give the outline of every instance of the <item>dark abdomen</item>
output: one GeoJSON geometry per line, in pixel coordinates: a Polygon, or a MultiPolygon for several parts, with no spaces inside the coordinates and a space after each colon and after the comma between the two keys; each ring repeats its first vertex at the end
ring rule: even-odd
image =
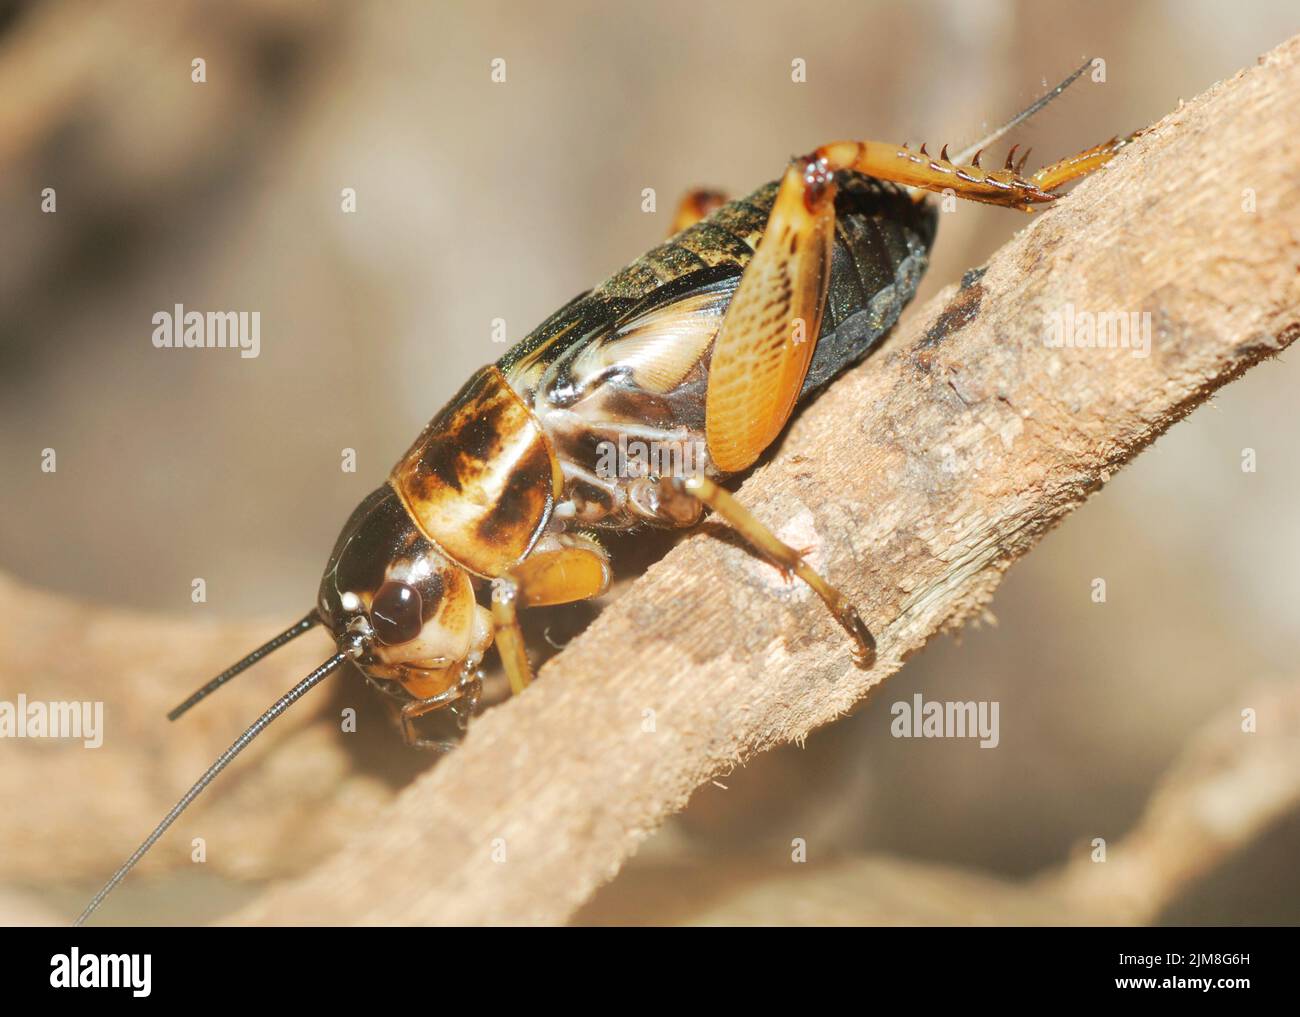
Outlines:
{"type": "MultiPolygon", "coordinates": [[[[936,216],[932,205],[916,202],[895,186],[854,174],[841,174],[836,202],[837,222],[827,306],[817,346],[800,398],[822,385],[869,351],[897,320],[903,307],[910,301],[928,264],[928,253],[935,234],[936,216]]],[[[574,345],[609,333],[630,314],[739,277],[762,235],[778,185],[773,181],[743,199],[730,202],[704,220],[642,256],[597,287],[567,304],[497,362],[506,375],[536,374],[574,345]]]]}

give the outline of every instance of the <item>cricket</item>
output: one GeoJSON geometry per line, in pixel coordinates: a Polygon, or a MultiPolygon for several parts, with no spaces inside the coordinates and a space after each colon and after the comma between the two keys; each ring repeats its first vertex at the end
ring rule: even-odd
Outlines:
{"type": "Polygon", "coordinates": [[[927,194],[938,193],[1026,212],[1050,206],[1063,186],[1100,168],[1138,135],[1117,137],[1027,174],[1013,147],[1000,169],[981,168],[981,151],[1043,108],[1089,68],[1089,62],[985,138],[956,155],[873,140],[831,142],[791,161],[781,178],[736,201],[703,189],[683,200],[669,239],[559,309],[495,363],[480,369],[427,425],[378,490],[366,497],[347,520],[326,565],[315,603],[301,619],[200,688],[168,715],[173,720],[283,644],[320,625],[332,634],[337,651],[277,700],[214,762],[87,905],[76,924],[84,922],[201,791],[266,727],[325,678],[349,665],[389,699],[407,745],[446,752],[458,743],[423,730],[427,718],[442,713],[462,733],[480,702],[483,658],[494,645],[513,695],[522,693],[534,679],[520,626],[520,611],[598,598],[612,580],[601,532],[694,527],[708,511],[730,526],[753,551],[815,592],[844,632],[847,651],[859,667],[872,668],[876,641],[852,603],[723,486],[755,464],[781,434],[793,411],[878,345],[915,294],[936,235],[937,213],[927,194]],[[634,443],[676,455],[647,457],[625,454],[634,443]]]}

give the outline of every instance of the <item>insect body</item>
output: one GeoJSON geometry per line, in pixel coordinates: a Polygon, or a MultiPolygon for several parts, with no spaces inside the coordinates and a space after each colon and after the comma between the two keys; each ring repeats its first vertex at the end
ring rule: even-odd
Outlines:
{"type": "MultiPolygon", "coordinates": [[[[496,364],[482,369],[426,428],[381,489],[369,496],[345,527],[320,590],[319,615],[368,678],[399,700],[407,740],[424,745],[412,721],[442,707],[468,717],[478,692],[477,665],[495,640],[515,692],[532,680],[518,631],[517,608],[587,599],[605,591],[609,564],[596,535],[601,529],[693,525],[702,516],[702,497],[722,499],[709,478],[725,475],[709,455],[708,408],[711,350],[780,190],[772,183],[744,200],[726,204],[556,313],[496,364]],[[611,468],[612,451],[632,442],[664,449],[674,461],[691,459],[691,475],[653,472],[640,463],[611,468]],[[479,603],[475,588],[487,587],[488,606],[479,603]]],[[[891,184],[854,176],[841,188],[827,265],[826,312],[820,335],[805,338],[811,367],[794,385],[805,396],[868,350],[889,328],[916,290],[934,233],[934,211],[891,184]]],[[[850,607],[822,583],[865,660],[872,640],[850,607]]]]}
{"type": "Polygon", "coordinates": [[[813,588],[848,634],[859,666],[870,667],[875,642],[853,606],[718,483],[750,467],[778,436],[796,405],[868,351],[896,321],[924,273],[937,218],[919,192],[936,191],[1027,211],[1054,198],[1055,189],[1110,159],[1128,138],[1107,143],[1025,178],[1009,156],[1003,169],[986,173],[978,163],[879,142],[835,142],[791,163],[782,178],[731,204],[697,197],[684,203],[675,236],[554,314],[498,362],[477,372],[422,432],[388,477],[350,516],[327,564],[315,607],[306,617],[199,690],[169,715],[174,718],[274,648],[321,623],[333,634],[338,651],[267,711],[201,778],[86,908],[82,921],[215,775],[278,714],[347,661],[396,703],[407,742],[443,750],[455,743],[423,738],[416,722],[445,709],[464,727],[479,697],[479,664],[494,643],[514,693],[533,680],[519,625],[519,609],[598,597],[609,585],[609,563],[598,537],[601,530],[693,525],[711,508],[767,559],[813,588]],[[631,442],[669,450],[671,469],[613,455],[631,442]]]}

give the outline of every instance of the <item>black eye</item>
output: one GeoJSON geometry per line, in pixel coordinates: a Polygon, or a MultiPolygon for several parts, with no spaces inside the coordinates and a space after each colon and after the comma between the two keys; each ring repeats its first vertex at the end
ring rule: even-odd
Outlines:
{"type": "Polygon", "coordinates": [[[370,613],[372,625],[379,640],[386,645],[396,645],[410,641],[420,633],[422,626],[422,606],[420,594],[415,588],[404,583],[390,580],[384,583],[377,592],[373,600],[370,613]]]}

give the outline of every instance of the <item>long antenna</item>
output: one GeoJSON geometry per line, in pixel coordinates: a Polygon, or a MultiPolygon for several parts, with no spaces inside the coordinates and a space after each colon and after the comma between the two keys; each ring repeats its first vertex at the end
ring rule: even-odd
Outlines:
{"type": "Polygon", "coordinates": [[[955,166],[968,163],[976,153],[988,147],[1036,114],[1062,93],[1091,67],[1093,58],[1087,58],[1084,63],[1050,91],[1046,93],[1008,121],[983,138],[958,153],[951,160],[955,166]]]}
{"type": "Polygon", "coordinates": [[[173,722],[197,703],[261,659],[321,622],[318,612],[314,608],[306,616],[284,631],[253,651],[204,685],[166,715],[173,722]]]}
{"type": "Polygon", "coordinates": [[[331,657],[304,678],[265,712],[221,755],[167,814],[154,830],[107,882],[88,904],[74,924],[80,927],[86,920],[199,794],[250,742],[291,705],[346,661],[346,654],[338,653],[331,657]]]}

